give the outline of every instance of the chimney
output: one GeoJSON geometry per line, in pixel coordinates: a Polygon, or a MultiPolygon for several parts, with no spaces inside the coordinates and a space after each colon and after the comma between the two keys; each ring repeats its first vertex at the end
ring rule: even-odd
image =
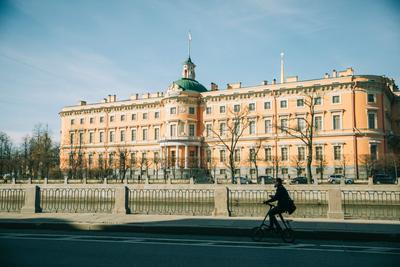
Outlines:
{"type": "Polygon", "coordinates": [[[218,89],[218,85],[212,82],[211,85],[211,91],[217,91],[218,89]]]}
{"type": "Polygon", "coordinates": [[[329,74],[327,73],[325,73],[324,78],[324,79],[328,79],[329,78],[329,74]]]}
{"type": "Polygon", "coordinates": [[[107,100],[107,102],[112,102],[111,99],[112,101],[111,96],[112,95],[108,95],[107,100]]]}
{"type": "Polygon", "coordinates": [[[107,103],[107,98],[103,98],[102,103],[107,103]]]}
{"type": "Polygon", "coordinates": [[[136,100],[140,99],[139,98],[139,94],[136,94],[135,97],[136,100]]]}
{"type": "Polygon", "coordinates": [[[112,102],[116,102],[116,96],[115,93],[112,97],[112,102]]]}
{"type": "Polygon", "coordinates": [[[241,88],[241,82],[236,82],[238,83],[228,83],[227,85],[227,89],[236,89],[241,88]]]}
{"type": "Polygon", "coordinates": [[[265,79],[262,83],[262,85],[268,85],[268,81],[266,80],[265,79]]]}
{"type": "Polygon", "coordinates": [[[332,75],[333,78],[337,78],[337,72],[334,68],[332,75]]]}
{"type": "Polygon", "coordinates": [[[85,101],[81,100],[80,102],[79,100],[79,105],[82,106],[86,105],[88,103],[85,101]]]}
{"type": "Polygon", "coordinates": [[[276,79],[273,79],[273,80],[272,84],[276,84],[276,79]]]}

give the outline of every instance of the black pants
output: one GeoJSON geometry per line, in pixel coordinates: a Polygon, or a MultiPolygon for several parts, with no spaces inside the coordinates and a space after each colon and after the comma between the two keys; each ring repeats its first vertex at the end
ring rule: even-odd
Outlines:
{"type": "Polygon", "coordinates": [[[268,213],[269,214],[270,226],[274,226],[274,224],[276,228],[280,227],[276,218],[275,215],[285,212],[285,210],[280,207],[276,206],[277,207],[273,207],[268,213]]]}

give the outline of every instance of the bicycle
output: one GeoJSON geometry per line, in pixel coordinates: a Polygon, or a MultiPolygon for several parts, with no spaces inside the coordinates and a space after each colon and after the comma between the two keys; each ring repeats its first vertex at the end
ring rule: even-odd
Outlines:
{"type": "Polygon", "coordinates": [[[260,242],[267,234],[267,232],[274,232],[280,234],[280,235],[282,239],[285,243],[293,243],[295,239],[293,230],[291,228],[290,224],[291,220],[285,220],[282,215],[282,213],[278,213],[281,220],[283,227],[283,229],[280,225],[278,221],[278,227],[274,227],[270,229],[268,224],[266,224],[266,220],[269,214],[269,211],[276,206],[270,203],[265,203],[270,206],[270,207],[260,226],[252,228],[252,237],[253,241],[255,241],[260,242]]]}

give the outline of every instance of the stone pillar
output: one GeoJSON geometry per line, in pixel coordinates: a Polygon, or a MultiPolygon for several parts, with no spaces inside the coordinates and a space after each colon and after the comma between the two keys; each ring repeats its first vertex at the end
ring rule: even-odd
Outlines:
{"type": "Polygon", "coordinates": [[[188,169],[188,145],[185,145],[185,153],[184,151],[185,157],[185,169],[188,169]]]}
{"type": "Polygon", "coordinates": [[[28,184],[32,184],[32,177],[29,177],[28,180],[28,184]]]}
{"type": "Polygon", "coordinates": [[[21,213],[33,213],[40,212],[40,188],[37,186],[27,186],[25,190],[25,203],[21,210],[21,213]]]}
{"type": "Polygon", "coordinates": [[[344,213],[342,207],[342,199],[341,190],[340,188],[337,188],[333,189],[329,189],[328,192],[328,212],[327,217],[330,219],[344,219],[344,213]]]}
{"type": "Polygon", "coordinates": [[[83,184],[87,184],[87,178],[85,177],[83,177],[83,181],[82,182],[83,184]]]}
{"type": "Polygon", "coordinates": [[[149,177],[147,174],[145,177],[145,184],[149,184],[149,177]]]}
{"type": "Polygon", "coordinates": [[[44,180],[44,184],[48,184],[48,177],[45,177],[44,180]]]}
{"type": "Polygon", "coordinates": [[[16,184],[16,178],[14,177],[12,177],[11,182],[12,184],[16,184]]]}
{"type": "Polygon", "coordinates": [[[180,146],[176,145],[176,157],[175,168],[178,169],[179,167],[179,147],[180,146]]]}
{"type": "Polygon", "coordinates": [[[107,177],[104,177],[103,180],[103,184],[107,184],[108,182],[107,181],[107,177]]]}
{"type": "Polygon", "coordinates": [[[64,177],[64,184],[68,184],[68,177],[66,177],[68,176],[64,177]]]}
{"type": "Polygon", "coordinates": [[[368,185],[373,185],[373,178],[374,177],[370,176],[368,178],[368,185]]]}
{"type": "Polygon", "coordinates": [[[115,190],[115,205],[113,211],[114,214],[127,214],[128,212],[128,191],[127,187],[123,186],[118,186],[115,190]]]}
{"type": "Polygon", "coordinates": [[[198,168],[201,168],[200,163],[201,165],[201,149],[200,144],[198,147],[197,145],[197,150],[198,164],[198,168]]]}
{"type": "Polygon", "coordinates": [[[230,216],[228,206],[228,196],[229,190],[227,187],[223,186],[216,186],[215,190],[214,191],[214,203],[215,207],[213,212],[213,216],[222,216],[226,217],[230,216]]]}

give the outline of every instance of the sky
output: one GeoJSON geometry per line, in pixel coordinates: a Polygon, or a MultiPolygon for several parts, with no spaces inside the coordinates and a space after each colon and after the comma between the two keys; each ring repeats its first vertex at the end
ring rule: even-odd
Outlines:
{"type": "Polygon", "coordinates": [[[300,80],[320,79],[324,73],[353,67],[356,74],[386,75],[400,84],[400,1],[344,0],[327,1],[279,0],[183,1],[153,0],[110,1],[102,0],[0,0],[0,131],[6,132],[15,143],[20,143],[23,137],[31,133],[36,124],[47,124],[55,140],[60,140],[60,118],[58,114],[63,107],[77,104],[80,99],[92,103],[99,102],[109,94],[116,94],[119,100],[128,99],[132,94],[163,91],[175,80],[180,79],[182,64],[188,55],[188,30],[192,34],[191,57],[196,66],[196,79],[209,89],[211,81],[225,89],[227,83],[242,82],[243,86],[259,85],[264,80],[280,79],[280,52],[285,52],[285,74],[289,76],[298,75],[300,80]]]}

